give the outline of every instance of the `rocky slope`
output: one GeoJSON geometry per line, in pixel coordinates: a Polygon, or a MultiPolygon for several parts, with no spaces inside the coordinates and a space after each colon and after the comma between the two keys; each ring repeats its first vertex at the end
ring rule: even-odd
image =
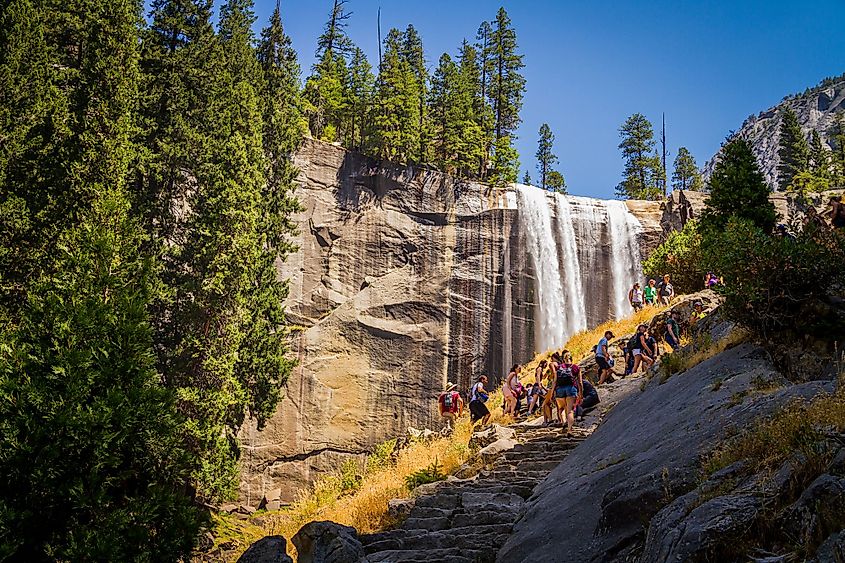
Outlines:
{"type": "MultiPolygon", "coordinates": [[[[796,112],[803,131],[807,134],[812,130],[818,131],[823,141],[827,142],[829,147],[833,135],[835,122],[845,109],[845,74],[838,77],[824,80],[819,85],[800,94],[786,97],[779,104],[746,119],[736,134],[750,141],[757,160],[769,184],[774,187],[777,183],[778,148],[781,109],[788,106],[796,112]]],[[[719,157],[718,152],[704,167],[704,176],[709,177],[719,157]]]]}
{"type": "MultiPolygon", "coordinates": [[[[761,520],[774,517],[765,511],[773,496],[786,505],[781,537],[793,526],[825,537],[840,530],[843,519],[825,514],[814,522],[810,516],[819,496],[826,490],[835,504],[842,500],[840,477],[828,475],[805,489],[787,473],[771,482],[768,474],[742,473],[742,479],[729,480],[730,474],[712,476],[709,481],[701,481],[702,459],[720,442],[798,398],[808,398],[833,389],[833,382],[817,381],[794,385],[784,379],[771,365],[762,349],[746,342],[669,378],[653,377],[641,390],[619,403],[592,436],[572,452],[535,491],[508,541],[499,553],[497,561],[700,561],[733,560],[747,548],[733,543],[761,520]]],[[[712,336],[716,339],[731,327],[713,322],[712,336]]],[[[841,541],[832,536],[830,550],[842,549],[841,541]]]]}
{"type": "MultiPolygon", "coordinates": [[[[300,328],[292,347],[298,361],[276,415],[262,431],[248,424],[242,431],[242,501],[254,506],[271,491],[283,501],[290,499],[322,471],[335,468],[343,457],[365,453],[375,444],[404,433],[408,427],[432,427],[435,419],[434,399],[448,379],[467,389],[471,376],[486,372],[495,383],[512,363],[526,361],[534,355],[534,273],[525,251],[525,231],[519,220],[514,189],[494,189],[479,183],[462,182],[428,168],[392,166],[309,139],[295,158],[300,172],[298,194],[306,209],[298,218],[297,252],[279,267],[280,275],[290,279],[288,319],[300,328]]],[[[644,255],[663,237],[661,204],[655,202],[630,202],[629,207],[641,222],[640,245],[644,255]]],[[[607,236],[598,240],[580,241],[605,265],[592,273],[599,284],[611,267],[607,236]]],[[[608,299],[601,291],[592,301],[591,326],[608,318],[608,299]]]]}

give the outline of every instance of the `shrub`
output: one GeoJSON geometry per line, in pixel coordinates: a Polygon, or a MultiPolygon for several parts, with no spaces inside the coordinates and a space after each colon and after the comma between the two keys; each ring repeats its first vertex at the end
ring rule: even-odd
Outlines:
{"type": "Polygon", "coordinates": [[[432,464],[409,475],[405,478],[406,486],[412,490],[418,486],[443,480],[445,476],[436,457],[432,464]]]}
{"type": "Polygon", "coordinates": [[[686,223],[681,231],[673,231],[667,238],[649,257],[643,264],[643,269],[647,277],[658,280],[665,274],[670,274],[677,293],[690,293],[703,289],[703,280],[706,273],[701,256],[701,236],[698,222],[693,220],[686,223]]]}
{"type": "Polygon", "coordinates": [[[826,304],[826,298],[845,277],[845,237],[829,231],[808,230],[793,238],[771,236],[747,220],[732,218],[724,232],[708,233],[704,240],[704,253],[726,279],[720,291],[725,297],[724,309],[728,316],[751,330],[769,344],[776,338],[782,343],[786,334],[827,338],[845,330],[841,315],[832,307],[826,304]]]}

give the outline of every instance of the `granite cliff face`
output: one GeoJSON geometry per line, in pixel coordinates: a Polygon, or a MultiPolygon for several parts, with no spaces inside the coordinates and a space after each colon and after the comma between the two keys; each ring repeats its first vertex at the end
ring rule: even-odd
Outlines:
{"type": "MultiPolygon", "coordinates": [[[[306,209],[299,217],[298,251],[278,266],[280,275],[290,279],[288,320],[299,328],[291,345],[298,361],[276,415],[262,431],[248,425],[242,430],[242,500],[255,506],[268,490],[281,488],[281,499],[290,499],[319,474],[350,455],[361,455],[375,444],[404,433],[408,426],[435,427],[435,398],[448,379],[466,388],[474,375],[487,373],[495,385],[512,363],[529,360],[535,353],[536,282],[526,247],[526,220],[520,221],[516,188],[494,189],[479,183],[459,181],[428,168],[391,166],[324,143],[306,140],[295,162],[301,170],[298,194],[306,209]]],[[[610,227],[597,211],[596,225],[587,233],[575,232],[579,253],[590,252],[590,304],[586,320],[591,326],[608,318],[613,310],[610,295],[612,264],[610,227]]],[[[655,202],[628,202],[628,208],[640,222],[637,241],[644,256],[662,239],[662,206],[655,202]]],[[[592,205],[603,209],[604,202],[573,197],[572,207],[587,213],[592,205]]]]}
{"type": "MultiPolygon", "coordinates": [[[[749,116],[735,134],[750,142],[761,169],[770,185],[775,187],[777,183],[778,147],[782,108],[789,107],[796,112],[803,132],[808,135],[811,130],[818,131],[823,142],[830,146],[837,119],[845,110],[845,74],[825,81],[801,94],[787,97],[778,104],[756,115],[749,116]]],[[[717,153],[704,167],[704,176],[709,177],[721,153],[717,153]]]]}

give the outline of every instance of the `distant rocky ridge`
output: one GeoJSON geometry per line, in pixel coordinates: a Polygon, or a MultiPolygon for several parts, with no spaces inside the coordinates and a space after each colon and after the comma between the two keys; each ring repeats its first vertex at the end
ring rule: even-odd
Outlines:
{"type": "MultiPolygon", "coordinates": [[[[807,90],[803,93],[786,97],[778,104],[756,115],[749,116],[735,134],[748,140],[768,183],[774,188],[777,184],[777,176],[779,132],[782,108],[789,107],[796,112],[803,131],[807,135],[812,130],[818,131],[823,142],[830,144],[836,119],[845,109],[845,74],[837,77],[826,79],[817,86],[807,90]]],[[[704,165],[704,176],[709,178],[719,158],[720,151],[704,165]]]]}
{"type": "MultiPolygon", "coordinates": [[[[516,191],[458,180],[429,168],[391,165],[314,140],[306,140],[295,161],[300,171],[298,195],[307,209],[297,219],[300,231],[295,241],[300,250],[279,266],[280,276],[290,279],[288,320],[299,329],[291,346],[298,360],[276,414],[262,431],[249,424],[241,431],[242,463],[241,501],[256,507],[268,491],[278,490],[281,502],[289,500],[321,474],[351,456],[361,456],[378,443],[404,433],[408,427],[436,427],[434,400],[448,379],[466,389],[472,376],[486,372],[494,385],[512,363],[528,361],[534,354],[534,272],[527,256],[524,229],[519,227],[516,191]]],[[[665,208],[660,202],[630,201],[627,206],[643,226],[638,238],[644,258],[662,239],[665,208]]],[[[606,234],[582,243],[600,265],[592,274],[593,287],[608,287],[611,255],[606,234]]],[[[609,317],[609,290],[591,295],[590,326],[609,317]]]]}

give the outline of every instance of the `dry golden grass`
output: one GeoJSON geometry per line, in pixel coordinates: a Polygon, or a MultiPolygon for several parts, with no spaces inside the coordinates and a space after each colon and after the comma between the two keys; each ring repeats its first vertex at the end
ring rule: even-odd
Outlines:
{"type": "MultiPolygon", "coordinates": [[[[450,437],[415,443],[400,451],[395,463],[389,463],[377,469],[366,472],[354,492],[344,494],[336,476],[321,479],[286,510],[264,516],[266,533],[281,535],[289,539],[305,524],[314,520],[329,520],[345,525],[353,526],[361,533],[370,533],[381,530],[392,524],[387,519],[387,503],[390,499],[408,497],[411,493],[405,483],[405,477],[430,466],[435,459],[443,472],[447,474],[457,469],[469,456],[468,444],[472,429],[467,415],[456,423],[454,434],[450,437]]],[[[288,549],[294,554],[294,547],[289,542],[288,549]]]]}
{"type": "Polygon", "coordinates": [[[674,374],[683,372],[714,356],[745,342],[749,339],[749,335],[746,331],[736,328],[723,338],[714,343],[707,335],[694,342],[682,337],[681,343],[683,348],[675,353],[667,346],[667,353],[662,356],[660,365],[661,375],[661,382],[665,382],[674,374]]]}
{"type": "Polygon", "coordinates": [[[802,453],[806,461],[803,470],[817,473],[823,470],[836,448],[827,443],[826,434],[845,431],[845,392],[840,390],[835,393],[818,397],[808,403],[798,399],[778,412],[770,419],[760,422],[744,433],[716,449],[705,462],[705,473],[710,474],[740,460],[749,460],[752,467],[775,469],[796,453],[802,453]]]}

